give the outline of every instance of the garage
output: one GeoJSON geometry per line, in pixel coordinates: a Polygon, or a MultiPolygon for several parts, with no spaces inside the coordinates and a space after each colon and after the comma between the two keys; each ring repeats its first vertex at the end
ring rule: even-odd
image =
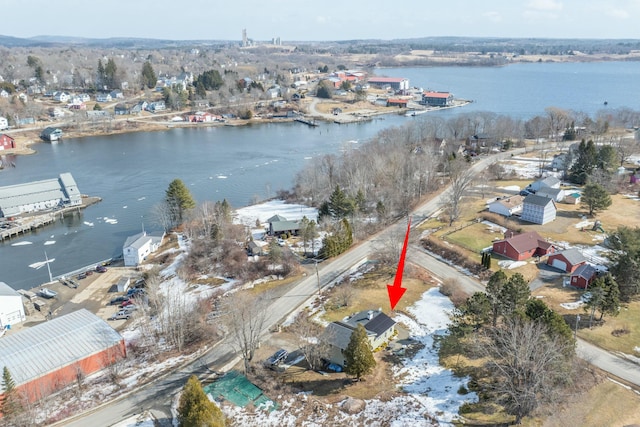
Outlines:
{"type": "Polygon", "coordinates": [[[566,272],[567,270],[567,263],[561,260],[562,259],[555,258],[552,262],[552,267],[553,267],[566,272]]]}
{"type": "Polygon", "coordinates": [[[581,265],[587,261],[583,254],[577,248],[572,248],[553,254],[548,257],[547,264],[552,267],[561,271],[570,273],[576,270],[581,265]]]}

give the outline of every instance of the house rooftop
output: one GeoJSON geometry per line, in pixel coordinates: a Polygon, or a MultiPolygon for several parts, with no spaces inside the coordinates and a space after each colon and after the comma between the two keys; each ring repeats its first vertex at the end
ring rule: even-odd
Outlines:
{"type": "Polygon", "coordinates": [[[550,203],[554,203],[552,199],[547,197],[541,196],[535,194],[531,194],[527,196],[526,196],[523,202],[525,204],[530,204],[540,206],[546,206],[550,203]]]}
{"type": "Polygon", "coordinates": [[[423,93],[423,96],[427,97],[436,98],[447,98],[451,95],[450,94],[449,92],[438,92],[428,91],[423,93]]]}
{"type": "Polygon", "coordinates": [[[579,249],[572,248],[557,253],[557,255],[562,255],[566,259],[573,265],[579,264],[580,263],[588,261],[579,249]]]}
{"type": "Polygon", "coordinates": [[[519,234],[510,238],[506,239],[509,243],[518,253],[522,253],[536,248],[548,249],[551,245],[551,243],[547,242],[535,231],[519,234]]]}
{"type": "Polygon", "coordinates": [[[584,264],[580,266],[570,275],[573,276],[577,276],[582,277],[586,279],[589,279],[595,275],[597,271],[594,267],[588,264],[584,264]]]}

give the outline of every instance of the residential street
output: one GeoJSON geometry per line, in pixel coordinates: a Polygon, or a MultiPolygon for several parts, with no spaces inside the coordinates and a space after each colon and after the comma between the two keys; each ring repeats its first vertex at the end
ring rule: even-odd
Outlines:
{"type": "MultiPolygon", "coordinates": [[[[232,349],[223,341],[196,361],[148,385],[141,387],[130,394],[70,421],[62,422],[56,425],[78,427],[91,426],[109,426],[129,416],[148,409],[154,409],[154,413],[165,414],[168,418],[172,398],[183,386],[189,376],[195,373],[204,378],[213,371],[228,369],[236,358],[232,349]]],[[[340,256],[319,265],[319,279],[314,275],[310,275],[302,280],[288,292],[281,297],[273,301],[269,309],[263,334],[267,335],[271,327],[281,322],[293,311],[318,292],[318,279],[321,287],[325,287],[338,277],[364,262],[375,247],[376,242],[384,242],[388,236],[403,236],[406,226],[406,220],[401,220],[340,256]]],[[[640,369],[635,365],[612,354],[579,340],[578,345],[578,355],[598,367],[618,377],[640,386],[640,369]]],[[[425,268],[441,279],[456,278],[467,292],[483,291],[484,287],[477,281],[451,266],[432,257],[414,243],[408,251],[408,260],[425,268]]],[[[415,226],[439,210],[444,192],[413,211],[411,223],[415,226]]],[[[473,170],[480,170],[502,157],[509,157],[512,153],[501,153],[496,156],[482,158],[473,164],[473,170]]],[[[522,149],[513,151],[520,154],[522,149]]]]}

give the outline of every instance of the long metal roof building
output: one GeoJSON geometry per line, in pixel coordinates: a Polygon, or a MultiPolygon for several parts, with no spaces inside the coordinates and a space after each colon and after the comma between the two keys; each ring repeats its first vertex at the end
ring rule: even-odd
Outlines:
{"type": "MultiPolygon", "coordinates": [[[[7,366],[17,386],[30,382],[72,364],[102,352],[121,343],[123,339],[121,335],[102,319],[85,309],[82,309],[4,337],[0,341],[0,370],[7,366]]],[[[0,384],[0,393],[4,392],[0,384]]]]}
{"type": "Polygon", "coordinates": [[[76,206],[82,204],[81,195],[74,179],[70,173],[61,173],[58,178],[8,186],[0,187],[0,213],[3,216],[10,216],[28,212],[49,209],[60,205],[65,206],[76,206]]]}

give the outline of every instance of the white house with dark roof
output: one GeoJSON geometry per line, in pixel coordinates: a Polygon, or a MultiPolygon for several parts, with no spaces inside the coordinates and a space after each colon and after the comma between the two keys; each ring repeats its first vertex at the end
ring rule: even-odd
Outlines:
{"type": "Polygon", "coordinates": [[[539,196],[546,197],[552,199],[556,202],[560,202],[564,200],[565,194],[564,190],[560,189],[561,188],[541,187],[535,194],[539,196]]]}
{"type": "Polygon", "coordinates": [[[540,224],[545,224],[552,221],[556,218],[557,207],[553,199],[552,199],[534,194],[526,196],[523,202],[523,210],[520,218],[524,221],[540,224]]]}
{"type": "Polygon", "coordinates": [[[330,323],[325,330],[325,337],[329,344],[329,350],[327,358],[330,362],[337,364],[341,366],[345,366],[344,352],[350,341],[353,331],[357,328],[358,324],[362,324],[366,331],[369,342],[373,351],[390,340],[394,335],[396,322],[380,310],[368,310],[362,311],[344,320],[330,323]]]}
{"type": "Polygon", "coordinates": [[[25,321],[25,313],[21,295],[15,290],[4,282],[0,281],[0,330],[25,321]]]}
{"type": "Polygon", "coordinates": [[[561,181],[557,178],[553,176],[547,176],[531,183],[527,188],[536,192],[545,187],[550,188],[554,188],[559,189],[560,187],[561,181]]]}
{"type": "Polygon", "coordinates": [[[143,262],[150,254],[156,252],[161,245],[165,234],[149,235],[144,231],[142,232],[127,238],[123,246],[123,257],[125,266],[136,266],[143,262]]]}

